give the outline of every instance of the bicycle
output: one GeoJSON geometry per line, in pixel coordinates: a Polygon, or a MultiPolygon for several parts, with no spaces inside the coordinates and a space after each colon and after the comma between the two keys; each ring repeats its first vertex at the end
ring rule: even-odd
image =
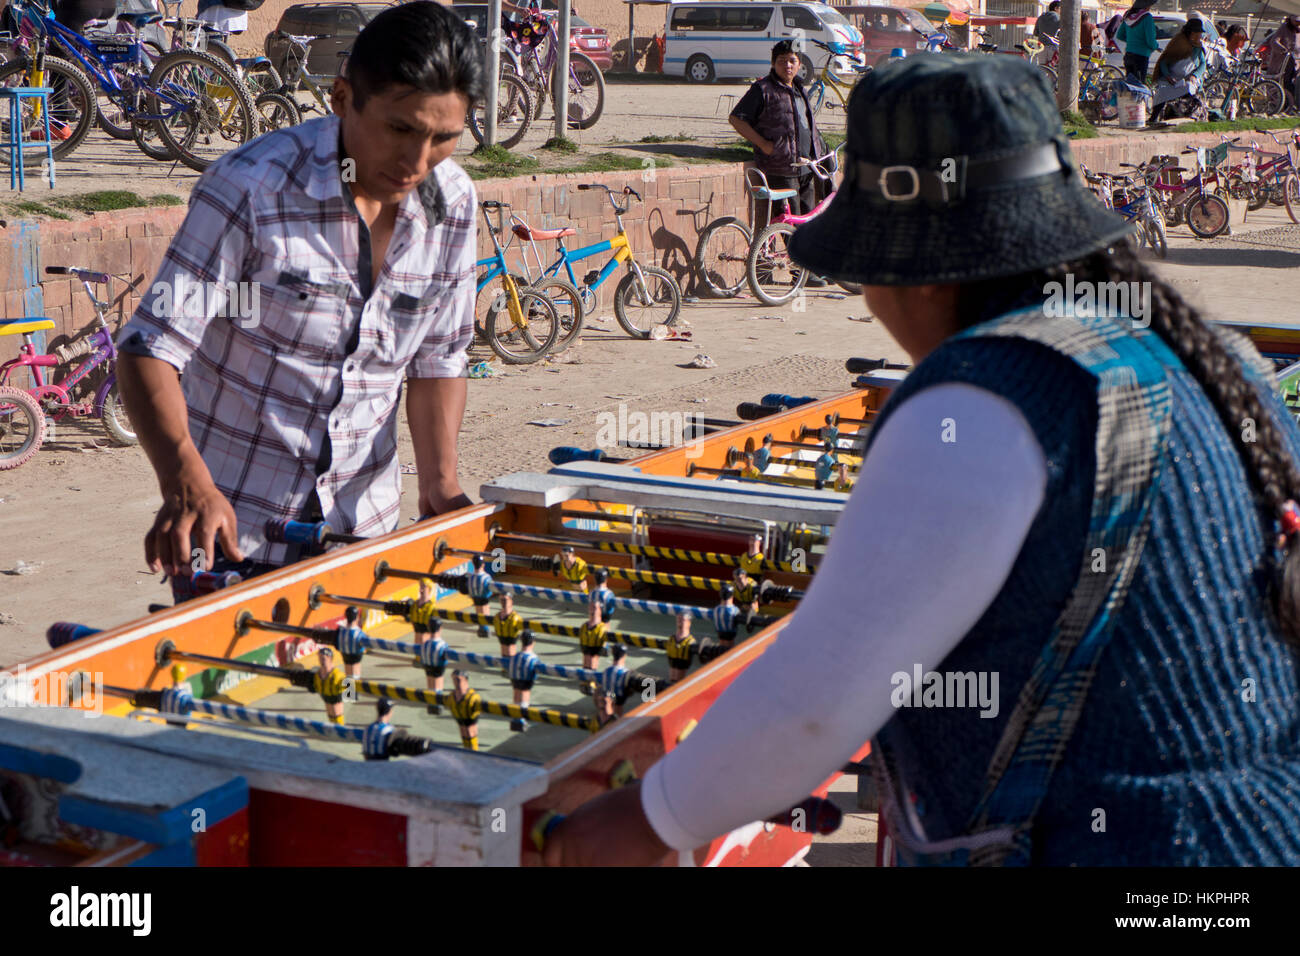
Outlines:
{"type": "Polygon", "coordinates": [[[0,365],[0,471],[19,467],[36,454],[45,439],[48,417],[57,422],[67,417],[99,417],[109,439],[120,447],[136,444],[138,440],[119,395],[115,367],[117,353],[106,317],[110,304],[97,298],[91,284],[109,285],[110,275],[77,268],[52,266],[45,269],[46,274],[75,276],[80,281],[96,312],[92,329],[50,353],[38,352],[31,338],[33,333],[55,329],[55,322],[41,316],[0,320],[0,336],[21,334],[23,341],[18,357],[0,365]],[[46,381],[43,369],[65,365],[83,355],[87,357],[58,382],[46,381]],[[93,370],[106,365],[108,373],[91,394],[77,388],[93,370]],[[36,384],[24,390],[10,384],[14,371],[27,368],[36,384]],[[14,435],[25,436],[15,448],[14,435]]]}
{"type": "MultiPolygon", "coordinates": [[[[521,142],[530,130],[535,112],[540,116],[540,110],[535,109],[533,91],[516,72],[501,70],[498,77],[497,114],[497,145],[509,149],[521,142]],[[511,134],[502,138],[501,130],[512,128],[511,134]]],[[[475,140],[480,144],[485,144],[486,101],[479,101],[468,111],[467,124],[475,140]]]]}
{"type": "Polygon", "coordinates": [[[817,79],[807,90],[808,99],[814,115],[819,114],[824,104],[828,108],[836,108],[835,103],[826,103],[826,93],[828,88],[833,91],[839,102],[838,108],[847,110],[847,100],[858,80],[873,68],[869,66],[852,67],[857,75],[853,82],[848,82],[831,69],[837,54],[827,43],[807,37],[810,42],[826,51],[829,55],[817,79]]]}
{"type": "MultiPolygon", "coordinates": [[[[1243,147],[1235,145],[1237,141],[1220,136],[1229,149],[1245,152],[1242,163],[1228,169],[1221,182],[1221,191],[1232,198],[1246,200],[1248,211],[1256,211],[1268,203],[1284,206],[1293,222],[1300,223],[1300,173],[1290,153],[1291,142],[1277,137],[1268,130],[1256,129],[1255,133],[1269,136],[1277,145],[1283,146],[1284,150],[1281,154],[1263,153],[1257,144],[1243,147]]],[[[1300,131],[1292,130],[1292,138],[1300,145],[1300,131]]]]}
{"type": "Polygon", "coordinates": [[[476,262],[475,267],[484,269],[476,281],[476,317],[483,310],[485,321],[481,325],[476,322],[476,329],[496,354],[509,364],[528,364],[538,361],[554,348],[560,329],[558,314],[553,303],[539,292],[521,289],[516,279],[508,270],[503,248],[498,238],[504,231],[504,215],[510,204],[486,199],[479,203],[495,253],[476,262]],[[488,303],[486,309],[480,310],[483,291],[498,277],[502,288],[488,303]],[[490,209],[497,212],[498,222],[494,225],[489,214],[490,209]]]}
{"type": "MultiPolygon", "coordinates": [[[[572,251],[566,248],[564,239],[577,233],[571,229],[541,231],[532,229],[520,218],[514,232],[521,240],[530,242],[538,270],[538,284],[559,277],[560,270],[564,268],[570,295],[577,295],[583,315],[592,313],[596,302],[596,290],[610,277],[621,263],[628,269],[614,291],[614,313],[621,327],[633,338],[647,339],[655,326],[670,326],[676,322],[681,309],[681,290],[675,278],[665,270],[655,266],[640,265],[635,261],[623,216],[629,211],[631,198],[642,201],[640,194],[626,186],[621,193],[630,199],[622,205],[615,198],[615,192],[605,184],[578,184],[578,190],[604,189],[614,211],[618,231],[612,238],[572,251]],[[613,253],[601,269],[589,271],[580,282],[573,269],[574,263],[605,252],[613,253]],[[535,244],[538,239],[556,241],[557,255],[556,260],[544,268],[535,244]],[[659,318],[659,309],[667,312],[659,318]]],[[[566,332],[566,340],[571,342],[580,327],[574,318],[566,332]]],[[[526,277],[533,284],[531,267],[525,254],[523,258],[526,277]]],[[[558,308],[570,308],[570,303],[563,300],[556,303],[558,308]]]]}
{"type": "MultiPolygon", "coordinates": [[[[169,52],[150,67],[137,36],[124,43],[118,38],[96,43],[56,22],[47,9],[37,17],[19,0],[10,5],[19,18],[20,32],[15,59],[0,67],[0,86],[53,86],[50,113],[74,111],[63,141],[53,148],[55,159],[68,155],[82,142],[99,112],[92,80],[134,126],[138,144],[144,130],[156,131],[169,151],[191,168],[203,172],[218,156],[200,152],[200,147],[215,147],[218,154],[247,141],[256,134],[255,106],[235,70],[210,55],[190,50],[169,52]],[[50,39],[71,56],[71,61],[46,54],[50,39]]],[[[38,105],[22,120],[40,122],[38,105]]],[[[40,158],[33,140],[33,163],[40,158]]],[[[143,22],[156,15],[143,14],[143,22]]],[[[5,152],[0,163],[9,162],[5,152]]]]}
{"type": "Polygon", "coordinates": [[[1225,161],[1227,153],[1226,145],[1207,153],[1205,149],[1189,148],[1182,152],[1198,155],[1198,172],[1191,180],[1171,180],[1187,170],[1177,165],[1174,157],[1160,156],[1138,167],[1155,192],[1155,198],[1168,225],[1174,227],[1185,221],[1193,233],[1200,238],[1212,238],[1227,231],[1230,224],[1228,206],[1222,198],[1205,190],[1211,176],[1218,178],[1217,167],[1225,161]]]}
{"type": "Polygon", "coordinates": [[[1084,170],[1085,177],[1098,180],[1106,207],[1121,214],[1127,220],[1135,225],[1140,247],[1147,244],[1158,258],[1167,258],[1168,249],[1165,220],[1154,200],[1151,186],[1143,175],[1141,167],[1134,164],[1123,163],[1119,165],[1136,170],[1134,175],[1112,176],[1108,174],[1093,175],[1084,170]],[[1115,201],[1118,194],[1119,202],[1115,201]]]}
{"type": "MultiPolygon", "coordinates": [[[[328,95],[332,85],[332,77],[307,72],[307,66],[311,43],[327,37],[294,35],[276,30],[268,38],[283,39],[287,44],[286,56],[292,64],[292,70],[279,78],[281,82],[273,89],[264,88],[264,92],[277,94],[291,100],[301,116],[308,113],[319,112],[323,115],[331,115],[332,109],[328,95]],[[297,98],[296,93],[304,88],[314,102],[302,103],[297,98]]],[[[339,57],[347,56],[346,52],[340,52],[339,57]]]]}
{"type": "MultiPolygon", "coordinates": [[[[809,213],[796,215],[789,212],[788,205],[781,215],[771,219],[771,205],[777,201],[788,201],[797,195],[796,189],[774,190],[769,187],[764,173],[756,168],[746,168],[746,184],[756,201],[766,199],[769,205],[769,224],[751,241],[746,260],[746,278],[752,293],[766,305],[779,305],[792,299],[804,286],[809,275],[808,270],[795,264],[789,254],[789,241],[796,228],[819,215],[835,197],[834,189],[809,213]]],[[[799,160],[794,165],[807,167],[823,181],[832,182],[839,167],[839,151],[844,148],[843,144],[824,156],[810,160],[799,160]],[[831,169],[822,165],[829,160],[834,160],[831,169]]],[[[838,280],[840,287],[854,296],[861,293],[861,286],[838,280]]]]}
{"type": "MultiPolygon", "coordinates": [[[[503,15],[501,25],[504,36],[519,59],[523,79],[533,94],[534,119],[540,119],[544,103],[549,99],[554,103],[559,97],[555,74],[558,64],[559,39],[551,19],[535,7],[534,12],[522,20],[517,21],[503,15]],[[539,52],[544,45],[546,52],[544,60],[539,52]]],[[[602,115],[605,97],[605,81],[599,68],[586,54],[570,50],[567,124],[583,130],[593,127],[602,115]]]]}
{"type": "MultiPolygon", "coordinates": [[[[1025,59],[1037,66],[1047,76],[1050,86],[1055,90],[1057,83],[1057,74],[1056,70],[1039,59],[1045,50],[1045,44],[1035,36],[1026,36],[1022,43],[1017,43],[1015,47],[1025,59]]],[[[1057,56],[1054,49],[1053,57],[1057,56]]]]}
{"type": "Polygon", "coordinates": [[[1260,75],[1261,63],[1257,57],[1243,55],[1232,72],[1228,74],[1219,73],[1204,84],[1204,96],[1208,104],[1219,103],[1224,116],[1234,120],[1243,109],[1248,115],[1265,115],[1279,112],[1285,104],[1285,92],[1279,82],[1260,75]]]}

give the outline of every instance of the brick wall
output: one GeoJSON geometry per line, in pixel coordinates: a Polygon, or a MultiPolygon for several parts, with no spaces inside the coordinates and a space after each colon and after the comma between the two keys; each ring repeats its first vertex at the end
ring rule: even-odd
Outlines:
{"type": "MultiPolygon", "coordinates": [[[[598,175],[548,175],[479,182],[479,198],[507,201],[532,225],[546,229],[570,224],[577,229],[576,243],[586,244],[612,234],[613,216],[603,190],[577,191],[578,182],[604,182],[617,190],[628,184],[643,194],[645,203],[633,203],[625,222],[638,261],[655,263],[675,274],[688,294],[693,288],[692,262],[699,232],[710,221],[723,215],[747,216],[741,165],[712,165],[598,175]]],[[[134,289],[125,293],[120,282],[114,284],[116,323],[128,317],[155,274],[167,245],[185,216],[185,206],[101,213],[81,222],[11,222],[0,234],[0,290],[4,298],[4,317],[47,314],[58,326],[46,339],[53,344],[85,325],[94,316],[79,284],[43,275],[45,265],[75,265],[134,277],[134,289]]],[[[1158,153],[1179,153],[1186,145],[1213,146],[1219,142],[1217,133],[1185,135],[1131,135],[1074,142],[1075,155],[1093,170],[1118,170],[1121,162],[1139,163],[1158,153]]],[[[491,253],[487,237],[479,234],[479,258],[491,253]]],[[[516,239],[507,250],[509,259],[518,255],[520,245],[516,239]]],[[[540,244],[544,256],[552,251],[550,242],[540,244]]],[[[593,258],[593,265],[603,265],[603,258],[593,258]]]]}

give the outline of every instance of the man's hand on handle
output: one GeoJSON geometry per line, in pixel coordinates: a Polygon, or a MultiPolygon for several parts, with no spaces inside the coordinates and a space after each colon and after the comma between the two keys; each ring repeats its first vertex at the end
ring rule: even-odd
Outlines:
{"type": "Polygon", "coordinates": [[[164,501],[145,540],[146,559],[151,570],[163,570],[172,577],[186,576],[197,570],[211,570],[215,553],[214,542],[219,542],[224,556],[232,561],[242,561],[244,556],[238,547],[236,517],[232,506],[212,482],[206,471],[203,475],[182,476],[170,487],[165,487],[163,493],[164,501]],[[201,549],[201,554],[194,555],[193,548],[201,549]],[[201,562],[201,568],[192,562],[197,559],[201,562]]]}

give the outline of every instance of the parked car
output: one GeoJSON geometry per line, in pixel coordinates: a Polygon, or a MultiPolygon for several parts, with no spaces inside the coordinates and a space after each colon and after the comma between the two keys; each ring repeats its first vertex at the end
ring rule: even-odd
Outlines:
{"type": "MultiPolygon", "coordinates": [[[[570,15],[570,49],[585,54],[603,71],[612,68],[612,52],[607,31],[590,23],[575,14],[570,15]]],[[[484,3],[452,3],[452,9],[466,21],[473,23],[480,38],[486,41],[488,33],[487,21],[488,5],[484,3]]],[[[557,15],[553,2],[543,2],[543,12],[552,17],[557,15]]]]}
{"type": "Polygon", "coordinates": [[[268,34],[264,42],[265,54],[280,73],[286,76],[294,71],[289,56],[289,45],[283,34],[322,37],[311,44],[306,70],[313,75],[331,77],[337,75],[342,61],[338,54],[348,51],[361,30],[370,20],[392,4],[386,3],[331,3],[298,4],[288,7],[281,16],[275,31],[268,34]]]}
{"type": "Polygon", "coordinates": [[[893,49],[900,48],[909,51],[926,49],[926,38],[937,31],[928,19],[915,9],[875,5],[856,5],[835,8],[859,28],[863,37],[863,51],[868,62],[875,66],[886,60],[893,49]]]}
{"type": "Polygon", "coordinates": [[[851,65],[865,65],[862,34],[835,9],[822,2],[775,3],[750,0],[739,2],[702,2],[695,0],[670,3],[666,15],[666,35],[663,73],[681,75],[694,82],[710,82],[719,77],[751,78],[765,75],[770,69],[770,49],[777,40],[807,38],[825,43],[833,53],[809,43],[801,54],[800,81],[809,84],[833,54],[836,72],[849,72],[851,65]]]}
{"type": "MultiPolygon", "coordinates": [[[[1151,11],[1155,21],[1157,36],[1157,51],[1151,58],[1149,68],[1154,71],[1156,61],[1170,41],[1186,24],[1187,18],[1184,14],[1151,11]]],[[[1116,38],[1110,40],[1107,46],[1106,64],[1122,68],[1125,43],[1116,38]]],[[[1207,51],[1220,40],[1214,24],[1207,17],[1200,17],[1205,29],[1205,44],[1207,51]]]]}

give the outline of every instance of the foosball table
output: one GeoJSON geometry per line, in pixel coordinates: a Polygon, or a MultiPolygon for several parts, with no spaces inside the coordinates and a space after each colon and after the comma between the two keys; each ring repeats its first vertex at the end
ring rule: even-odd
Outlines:
{"type": "MultiPolygon", "coordinates": [[[[700,421],[687,444],[614,459],[605,450],[555,449],[551,471],[503,476],[481,487],[483,503],[369,540],[335,533],[325,525],[280,524],[267,532],[320,553],[251,581],[198,571],[188,583],[196,598],[121,626],[99,630],[93,621],[55,623],[49,630],[50,650],[10,670],[0,722],[0,863],[35,865],[513,865],[535,863],[552,821],[608,788],[630,783],[687,736],[726,686],[775,639],[817,566],[860,463],[867,429],[902,371],[879,361],[851,360],[855,388],[825,401],[776,394],[738,408],[739,421],[700,421]]],[[[785,865],[801,860],[816,833],[834,828],[839,812],[824,798],[837,773],[791,810],[720,837],[707,850],[707,865],[785,865]]]]}

